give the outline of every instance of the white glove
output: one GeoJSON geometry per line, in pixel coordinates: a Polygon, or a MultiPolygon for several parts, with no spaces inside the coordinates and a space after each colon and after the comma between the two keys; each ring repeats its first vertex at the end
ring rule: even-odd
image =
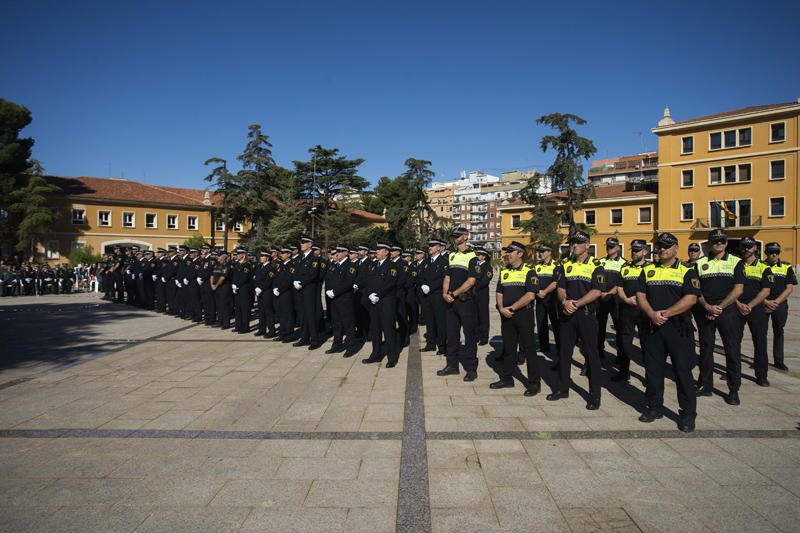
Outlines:
{"type": "Polygon", "coordinates": [[[152,278],[153,282],[156,282],[158,278],[158,276],[154,274],[153,273],[152,278]]]}
{"type": "Polygon", "coordinates": [[[334,291],[332,290],[326,290],[326,296],[327,294],[328,298],[333,299],[334,297],[334,291]]]}
{"type": "Polygon", "coordinates": [[[273,293],[276,297],[280,295],[280,292],[278,288],[274,288],[273,291],[273,293]]]}
{"type": "Polygon", "coordinates": [[[356,284],[353,284],[353,288],[354,292],[358,290],[359,288],[360,287],[356,284]]]}
{"type": "Polygon", "coordinates": [[[182,286],[180,282],[176,278],[175,283],[178,288],[182,288],[182,286]]]}
{"type": "Polygon", "coordinates": [[[236,284],[232,284],[232,289],[235,294],[238,290],[238,288],[236,284]]]}
{"type": "Polygon", "coordinates": [[[183,284],[188,286],[189,282],[190,281],[186,278],[183,279],[183,284]]]}
{"type": "Polygon", "coordinates": [[[430,287],[428,285],[424,284],[420,286],[422,287],[421,288],[422,292],[427,295],[430,291],[430,287]]]}
{"type": "Polygon", "coordinates": [[[202,285],[203,280],[202,279],[201,277],[197,277],[196,280],[198,284],[198,285],[202,285]]]}
{"type": "Polygon", "coordinates": [[[293,285],[296,290],[300,290],[302,289],[302,285],[300,281],[295,281],[294,280],[293,285]]]}
{"type": "Polygon", "coordinates": [[[368,298],[372,303],[373,305],[378,303],[380,299],[377,295],[376,293],[371,293],[368,298]]]}
{"type": "Polygon", "coordinates": [[[161,278],[162,283],[166,283],[165,277],[163,275],[161,278]]]}
{"type": "Polygon", "coordinates": [[[262,289],[258,287],[255,288],[255,293],[257,297],[262,293],[262,289]]]}

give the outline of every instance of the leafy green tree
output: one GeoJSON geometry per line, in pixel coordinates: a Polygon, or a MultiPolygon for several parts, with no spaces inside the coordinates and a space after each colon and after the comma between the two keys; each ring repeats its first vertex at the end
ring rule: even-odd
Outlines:
{"type": "Polygon", "coordinates": [[[412,222],[414,225],[415,236],[419,242],[426,242],[430,236],[431,226],[425,221],[434,219],[436,215],[434,211],[430,206],[426,191],[431,184],[435,173],[430,169],[431,161],[409,158],[404,163],[407,169],[401,176],[408,181],[414,203],[412,217],[412,222]]]}
{"type": "Polygon", "coordinates": [[[594,196],[594,186],[584,180],[582,160],[587,160],[597,152],[592,141],[579,135],[570,124],[583,125],[587,122],[577,115],[556,113],[542,116],[535,122],[539,125],[545,125],[555,130],[557,134],[544,135],[539,145],[544,153],[552,149],[555,153],[555,160],[545,173],[534,173],[528,180],[526,185],[517,195],[531,206],[531,218],[524,223],[522,227],[530,232],[534,243],[544,243],[557,246],[562,239],[557,227],[562,221],[570,227],[570,234],[580,227],[574,220],[574,213],[585,200],[594,196]],[[564,197],[558,198],[550,192],[562,192],[564,197]]]}
{"type": "Polygon", "coordinates": [[[20,132],[32,122],[31,112],[25,107],[0,98],[0,240],[15,241],[18,222],[17,217],[7,209],[11,201],[9,195],[15,190],[22,186],[27,179],[24,174],[32,164],[30,160],[34,140],[26,137],[20,137],[20,132]]]}
{"type": "Polygon", "coordinates": [[[183,245],[189,248],[195,248],[199,249],[205,242],[205,241],[202,235],[198,233],[195,233],[189,238],[184,241],[183,245]]]}
{"type": "Polygon", "coordinates": [[[267,233],[273,244],[277,246],[282,246],[296,243],[307,230],[308,206],[302,203],[298,202],[297,198],[302,188],[300,181],[293,178],[287,180],[279,193],[278,204],[275,215],[269,221],[267,225],[267,233]]]}
{"type": "Polygon", "coordinates": [[[90,246],[80,246],[75,248],[74,248],[68,257],[69,265],[72,266],[93,264],[102,261],[102,256],[94,252],[93,248],[90,246]]]}
{"type": "Polygon", "coordinates": [[[239,192],[239,188],[233,176],[227,169],[227,160],[220,158],[214,157],[205,161],[205,166],[215,165],[209,174],[204,179],[212,184],[213,192],[217,194],[221,194],[223,198],[223,206],[222,219],[224,223],[223,246],[227,251],[228,248],[228,236],[229,228],[234,221],[237,221],[237,217],[232,216],[234,210],[231,198],[235,198],[239,192]]]}
{"type": "Polygon", "coordinates": [[[48,182],[41,174],[44,170],[40,162],[35,161],[29,171],[37,173],[27,173],[23,175],[24,184],[8,194],[8,211],[16,217],[17,224],[16,231],[16,243],[15,248],[20,252],[28,252],[31,260],[35,260],[35,253],[36,243],[41,241],[49,232],[55,220],[55,214],[48,201],[53,196],[63,192],[60,187],[48,182]]]}

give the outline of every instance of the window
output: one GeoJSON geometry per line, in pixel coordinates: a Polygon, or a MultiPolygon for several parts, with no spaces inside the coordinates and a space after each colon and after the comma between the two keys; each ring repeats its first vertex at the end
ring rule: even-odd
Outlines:
{"type": "Polygon", "coordinates": [[[736,166],[734,165],[724,167],[724,183],[736,183],[736,166]]]}
{"type": "Polygon", "coordinates": [[[681,221],[692,221],[694,218],[694,203],[681,203],[681,221]]]}
{"type": "Polygon", "coordinates": [[[769,179],[774,180],[785,179],[785,160],[776,160],[774,161],[770,161],[770,172],[769,179]]]}
{"type": "Polygon", "coordinates": [[[712,150],[718,150],[722,148],[722,134],[718,132],[710,134],[710,138],[709,149],[712,150]]]}
{"type": "Polygon", "coordinates": [[[781,122],[779,123],[774,123],[770,125],[770,142],[772,143],[785,142],[785,122],[781,122]]]}
{"type": "Polygon", "coordinates": [[[516,229],[520,228],[520,215],[512,215],[511,220],[511,227],[512,229],[516,229]]]}
{"type": "Polygon", "coordinates": [[[709,170],[709,185],[729,184],[740,182],[751,182],[751,163],[737,165],[731,165],[723,167],[711,167],[709,170]]]}
{"type": "Polygon", "coordinates": [[[620,208],[615,208],[610,210],[610,224],[614,225],[618,225],[623,223],[623,210],[620,208]]]}
{"type": "Polygon", "coordinates": [[[98,211],[98,226],[109,227],[111,226],[111,211],[104,211],[100,210],[102,211],[98,211]]]}
{"type": "Polygon", "coordinates": [[[178,215],[172,214],[168,214],[167,217],[167,229],[178,229],[178,215]]]}
{"type": "Polygon", "coordinates": [[[770,197],[769,217],[781,217],[785,216],[785,201],[784,197],[770,197]]]}
{"type": "Polygon", "coordinates": [[[727,149],[752,145],[752,129],[748,127],[737,129],[727,130],[723,132],[715,132],[709,134],[709,151],[718,150],[723,148],[727,149]]]}
{"type": "Polygon", "coordinates": [[[157,214],[153,213],[146,213],[145,218],[145,227],[148,229],[156,229],[157,227],[157,214]]]}
{"type": "Polygon", "coordinates": [[[713,167],[709,169],[709,184],[713,185],[721,183],[721,167],[713,167]]]}
{"type": "Polygon", "coordinates": [[[72,211],[72,225],[82,225],[86,224],[86,213],[85,209],[81,209],[73,208],[72,211]]]}
{"type": "Polygon", "coordinates": [[[584,212],[584,223],[587,225],[595,225],[596,223],[596,215],[595,210],[588,210],[584,212]]]}
{"type": "Polygon", "coordinates": [[[560,226],[564,227],[568,227],[570,224],[570,217],[568,212],[562,212],[560,216],[560,226]]]}
{"type": "Polygon", "coordinates": [[[597,255],[596,248],[596,244],[590,244],[589,251],[589,255],[593,257],[596,257],[597,255]]]}
{"type": "Polygon", "coordinates": [[[187,219],[187,229],[190,230],[197,230],[198,225],[197,220],[197,216],[188,216],[187,219]]]}
{"type": "Polygon", "coordinates": [[[693,170],[683,170],[681,176],[682,176],[681,185],[682,188],[689,188],[693,187],[693,170]]]}
{"type": "Polygon", "coordinates": [[[742,164],[738,166],[739,182],[747,182],[751,181],[751,164],[742,164]]]}
{"type": "Polygon", "coordinates": [[[46,259],[60,259],[59,246],[59,241],[55,240],[52,240],[43,242],[44,251],[46,259]]]}
{"type": "Polygon", "coordinates": [[[736,130],[729,130],[724,132],[724,148],[731,148],[736,147],[736,130]]]}
{"type": "Polygon", "coordinates": [[[752,143],[751,132],[751,128],[743,128],[738,130],[739,138],[738,142],[739,146],[750,146],[752,143]]]}
{"type": "Polygon", "coordinates": [[[133,212],[123,212],[122,217],[123,228],[135,228],[135,220],[133,212]]]}
{"type": "Polygon", "coordinates": [[[652,222],[652,207],[640,207],[638,210],[638,224],[648,224],[652,222]]]}
{"type": "Polygon", "coordinates": [[[693,136],[688,136],[686,137],[682,137],[681,143],[681,154],[689,154],[693,153],[693,136]]]}
{"type": "Polygon", "coordinates": [[[723,202],[718,201],[710,202],[710,225],[713,227],[735,227],[737,226],[746,227],[751,225],[751,200],[728,200],[723,202]]]}

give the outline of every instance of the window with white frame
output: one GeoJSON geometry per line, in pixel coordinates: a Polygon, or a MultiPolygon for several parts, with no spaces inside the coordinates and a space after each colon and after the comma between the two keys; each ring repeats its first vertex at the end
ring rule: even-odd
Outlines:
{"type": "Polygon", "coordinates": [[[145,229],[157,229],[157,213],[145,213],[145,229]]]}
{"type": "Polygon", "coordinates": [[[111,212],[106,210],[99,210],[98,213],[98,225],[104,227],[111,227],[111,212]]]}
{"type": "Polygon", "coordinates": [[[681,203],[681,221],[692,221],[694,218],[694,203],[681,203]]]}
{"type": "Polygon", "coordinates": [[[728,149],[752,145],[752,129],[748,127],[743,128],[727,130],[720,132],[714,132],[709,134],[709,151],[724,149],[728,149]]]}
{"type": "Polygon", "coordinates": [[[60,259],[59,246],[59,241],[55,240],[48,240],[43,243],[44,250],[46,259],[60,259]]]}
{"type": "Polygon", "coordinates": [[[73,226],[74,225],[86,225],[86,210],[81,208],[73,208],[71,216],[73,226]]]}
{"type": "Polygon", "coordinates": [[[237,222],[235,223],[234,224],[234,231],[239,233],[243,232],[243,225],[241,222],[237,222]]]}
{"type": "Polygon", "coordinates": [[[122,212],[122,223],[124,228],[135,228],[135,214],[132,212],[122,212]]]}
{"type": "Polygon", "coordinates": [[[570,217],[568,212],[565,211],[561,213],[560,218],[560,226],[565,227],[571,226],[570,225],[570,217]]]}
{"type": "Polygon", "coordinates": [[[596,211],[594,210],[587,210],[585,211],[584,212],[584,223],[587,225],[596,225],[596,211]]]}
{"type": "Polygon", "coordinates": [[[729,165],[722,167],[713,167],[709,168],[709,184],[714,185],[750,182],[752,178],[751,172],[752,168],[750,163],[735,165],[729,165]]]}
{"type": "Polygon", "coordinates": [[[178,215],[174,214],[168,214],[167,217],[167,229],[174,230],[178,229],[178,215]]]}
{"type": "Polygon", "coordinates": [[[785,142],[785,122],[776,123],[770,124],[770,142],[772,143],[785,142]]]}
{"type": "Polygon", "coordinates": [[[610,225],[619,225],[623,223],[623,208],[612,208],[610,211],[610,225]]]}
{"type": "Polygon", "coordinates": [[[770,162],[770,169],[769,180],[780,180],[785,178],[785,160],[774,160],[770,162]]]}
{"type": "Polygon", "coordinates": [[[694,150],[693,147],[693,136],[686,136],[681,138],[681,154],[684,155],[688,154],[692,154],[694,150]]]}
{"type": "Polygon", "coordinates": [[[689,188],[693,187],[694,183],[694,175],[692,169],[682,170],[681,177],[681,188],[689,188]]]}
{"type": "Polygon", "coordinates": [[[222,219],[218,218],[216,219],[215,220],[215,230],[218,231],[224,231],[225,227],[224,221],[222,219]]]}
{"type": "Polygon", "coordinates": [[[771,197],[769,207],[769,217],[785,217],[785,197],[771,197]]]}
{"type": "Polygon", "coordinates": [[[197,230],[198,228],[198,220],[197,216],[188,216],[187,219],[187,229],[190,230],[197,230]]]}
{"type": "Polygon", "coordinates": [[[645,207],[638,207],[638,224],[647,224],[652,223],[652,207],[649,206],[645,207]]]}

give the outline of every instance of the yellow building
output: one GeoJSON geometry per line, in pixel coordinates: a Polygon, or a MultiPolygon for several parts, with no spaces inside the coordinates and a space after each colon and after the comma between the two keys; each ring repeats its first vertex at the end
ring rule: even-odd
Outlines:
{"type": "MultiPolygon", "coordinates": [[[[595,187],[595,197],[584,201],[580,209],[574,213],[576,223],[585,223],[592,231],[590,254],[603,256],[605,240],[613,236],[620,240],[623,255],[628,258],[631,239],[644,239],[651,243],[656,234],[657,220],[657,194],[632,183],[601,186],[595,187]]],[[[502,213],[501,222],[501,238],[503,248],[514,240],[530,245],[532,241],[530,234],[521,228],[523,222],[530,219],[531,206],[518,199],[502,201],[497,210],[502,213]]],[[[559,229],[565,243],[568,232],[568,224],[560,224],[559,229]]],[[[551,194],[554,199],[565,198],[565,192],[551,194]]],[[[556,204],[556,210],[563,209],[564,203],[560,202],[556,204]]],[[[562,245],[562,251],[566,249],[566,243],[562,245]]]]}
{"type": "Polygon", "coordinates": [[[432,187],[425,190],[430,205],[437,216],[441,218],[452,219],[454,214],[453,209],[455,191],[457,187],[457,182],[448,182],[446,183],[435,183],[432,187]]]}
{"type": "Polygon", "coordinates": [[[657,127],[652,130],[658,137],[659,177],[658,230],[673,232],[679,239],[684,253],[686,244],[693,242],[705,244],[710,229],[724,227],[730,236],[730,250],[737,245],[742,236],[751,235],[763,246],[766,242],[777,241],[783,246],[782,258],[794,264],[798,262],[799,235],[798,157],[800,153],[799,132],[800,101],[789,103],[750,107],[677,122],[672,119],[667,108],[657,127]]]}

